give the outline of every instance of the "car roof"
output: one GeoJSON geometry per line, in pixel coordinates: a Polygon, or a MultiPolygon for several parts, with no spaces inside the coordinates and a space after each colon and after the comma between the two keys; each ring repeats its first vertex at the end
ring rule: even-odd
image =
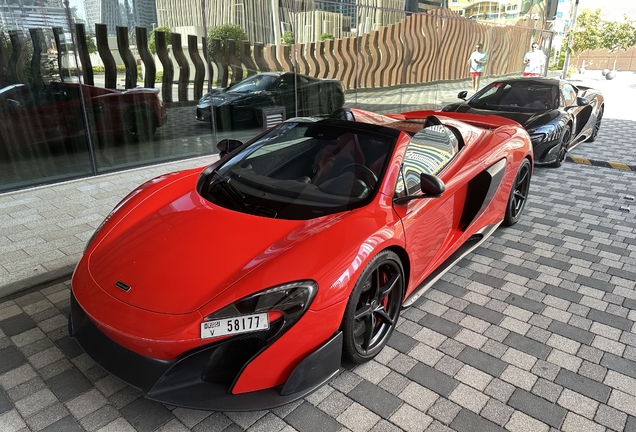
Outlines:
{"type": "Polygon", "coordinates": [[[560,79],[551,78],[543,77],[509,77],[511,78],[506,78],[498,80],[492,82],[524,82],[535,83],[537,82],[550,85],[559,85],[561,81],[560,79]]]}

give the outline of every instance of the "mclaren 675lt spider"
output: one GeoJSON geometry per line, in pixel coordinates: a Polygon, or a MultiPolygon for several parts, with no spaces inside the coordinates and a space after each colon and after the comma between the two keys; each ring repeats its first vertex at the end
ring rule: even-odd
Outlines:
{"type": "Polygon", "coordinates": [[[517,223],[527,201],[533,164],[530,136],[518,123],[501,117],[422,111],[385,115],[342,107],[329,118],[308,117],[290,119],[244,143],[223,142],[223,150],[229,152],[210,166],[167,174],[141,185],[118,204],[92,236],[73,276],[69,331],[86,353],[107,371],[143,391],[145,397],[171,405],[200,409],[238,411],[268,409],[291,402],[314,391],[339,373],[342,361],[358,363],[369,361],[383,349],[396,327],[401,310],[414,304],[449,268],[489,237],[499,226],[517,223]]]}

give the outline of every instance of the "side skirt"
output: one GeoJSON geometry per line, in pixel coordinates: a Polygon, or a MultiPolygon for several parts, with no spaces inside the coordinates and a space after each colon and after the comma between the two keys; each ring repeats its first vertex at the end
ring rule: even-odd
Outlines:
{"type": "Polygon", "coordinates": [[[481,245],[487,238],[491,236],[501,223],[486,226],[473,235],[458,249],[450,256],[433,272],[407,297],[401,308],[407,308],[411,306],[446,273],[458,262],[465,256],[481,245]]]}

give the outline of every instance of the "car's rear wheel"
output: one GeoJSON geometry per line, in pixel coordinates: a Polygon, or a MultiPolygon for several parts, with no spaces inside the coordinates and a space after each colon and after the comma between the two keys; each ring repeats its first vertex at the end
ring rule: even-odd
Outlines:
{"type": "Polygon", "coordinates": [[[342,329],[344,338],[343,353],[345,358],[356,363],[363,363],[370,360],[378,354],[386,344],[396,326],[400,311],[405,287],[404,271],[399,257],[393,251],[383,251],[371,260],[363,271],[352,292],[346,308],[342,324],[342,329]]]}
{"type": "Polygon", "coordinates": [[[512,226],[518,222],[525,207],[528,195],[532,170],[531,164],[528,159],[524,159],[520,165],[511,190],[503,223],[504,226],[512,226]]]}
{"type": "Polygon", "coordinates": [[[152,112],[145,108],[141,107],[137,107],[129,110],[125,113],[123,121],[124,133],[126,142],[138,142],[149,141],[155,134],[157,127],[152,112]]]}
{"type": "Polygon", "coordinates": [[[557,168],[563,165],[566,158],[567,153],[570,144],[571,136],[570,128],[566,127],[563,132],[561,136],[559,147],[559,152],[556,161],[551,164],[551,166],[557,168]]]}
{"type": "Polygon", "coordinates": [[[587,142],[594,142],[596,139],[601,126],[602,119],[604,112],[604,107],[601,107],[598,114],[596,121],[594,125],[592,133],[588,139],[587,138],[587,142]]]}

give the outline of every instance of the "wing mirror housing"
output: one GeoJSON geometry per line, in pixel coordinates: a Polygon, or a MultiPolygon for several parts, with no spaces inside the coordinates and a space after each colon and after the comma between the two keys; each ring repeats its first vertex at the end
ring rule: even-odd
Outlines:
{"type": "Polygon", "coordinates": [[[234,139],[221,139],[217,144],[217,148],[219,152],[219,155],[221,158],[231,153],[242,145],[244,145],[242,141],[234,139]]]}
{"type": "Polygon", "coordinates": [[[466,99],[468,92],[464,90],[464,91],[459,92],[457,96],[459,99],[466,100],[466,99]]]}
{"type": "Polygon", "coordinates": [[[577,97],[577,105],[580,106],[586,106],[590,104],[590,103],[589,99],[582,97],[577,97]]]}
{"type": "Polygon", "coordinates": [[[420,173],[420,188],[423,194],[419,195],[410,195],[398,198],[394,200],[394,203],[398,205],[402,205],[414,199],[433,198],[440,198],[445,190],[445,184],[441,179],[434,175],[426,173],[420,173]]]}

